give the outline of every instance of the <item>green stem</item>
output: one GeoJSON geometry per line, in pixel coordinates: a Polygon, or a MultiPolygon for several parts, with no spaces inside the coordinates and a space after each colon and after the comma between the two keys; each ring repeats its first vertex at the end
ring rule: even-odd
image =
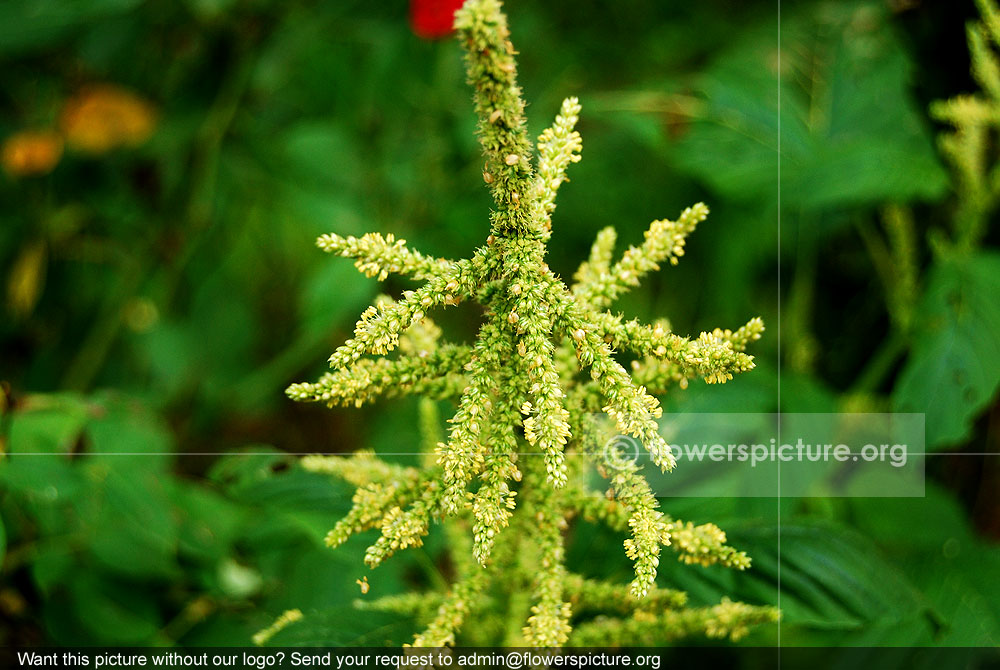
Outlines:
{"type": "Polygon", "coordinates": [[[130,261],[124,270],[116,290],[107,296],[100,315],[91,327],[63,377],[62,389],[84,391],[89,388],[103,367],[122,326],[124,306],[135,293],[141,282],[142,274],[140,263],[130,261]]]}
{"type": "Polygon", "coordinates": [[[894,330],[883,342],[856,380],[851,389],[851,393],[863,393],[876,391],[891,371],[896,362],[907,350],[905,338],[894,330]]]}
{"type": "Polygon", "coordinates": [[[218,178],[218,170],[225,137],[230,129],[250,79],[255,61],[253,57],[240,55],[238,68],[225,84],[213,103],[199,132],[193,159],[191,186],[185,217],[187,223],[186,242],[181,253],[167,270],[165,298],[167,305],[173,299],[185,268],[199,247],[205,233],[211,228],[218,178]]]}

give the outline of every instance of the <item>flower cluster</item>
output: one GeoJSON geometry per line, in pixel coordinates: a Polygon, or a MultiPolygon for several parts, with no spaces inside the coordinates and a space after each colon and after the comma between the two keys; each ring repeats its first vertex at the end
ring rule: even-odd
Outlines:
{"type": "Polygon", "coordinates": [[[434,400],[452,399],[458,404],[446,437],[429,441],[434,460],[422,469],[386,464],[369,453],[348,457],[308,457],[303,466],[341,477],[357,487],[352,510],[328,535],[332,547],[358,532],[377,528],[379,536],[364,558],[372,569],[398,550],[419,545],[434,521],[449,529],[454,580],[448,592],[388,597],[366,606],[416,614],[427,621],[414,645],[450,645],[471,615],[488,608],[521,625],[498,632],[506,643],[545,646],[590,642],[660,640],[693,633],[738,638],[752,624],[776,620],[775,609],[728,602],[701,609],[686,609],[686,594],[655,585],[661,547],[672,547],[684,562],[747,568],[747,556],[727,546],[721,529],[672,520],[661,511],[637,464],[621,462],[605,449],[593,414],[604,412],[620,431],[641,443],[656,466],[670,470],[676,463],[656,424],[662,410],[654,394],[699,378],[721,384],[755,365],[745,347],[760,337],[764,324],[756,318],[735,331],[718,329],[689,339],[672,332],[666,321],[647,325],[608,310],[614,301],[663,264],[677,264],[688,237],[709,214],[703,203],[687,208],[674,220],[653,221],[640,245],[630,247],[615,261],[615,230],[601,233],[569,286],[544,263],[556,195],[569,166],[580,159],[581,139],[575,127],[581,108],[576,98],[566,99],[555,121],[533,147],[527,135],[513,49],[499,0],[469,0],[454,18],[475,97],[479,137],[485,154],[484,179],[494,198],[489,237],[470,259],[456,261],[423,255],[392,236],[372,233],[359,238],[326,234],[317,242],[324,251],[350,259],[368,277],[406,276],[423,283],[394,300],[383,297],[361,315],[353,336],[330,356],[331,371],[314,383],[293,384],[287,394],[295,400],[359,406],[383,395],[422,395],[426,434],[435,434],[434,400]],[[624,550],[635,566],[632,585],[595,582],[569,572],[565,562],[566,528],[578,515],[625,533],[624,550]],[[479,303],[485,316],[472,345],[446,342],[428,312],[465,301],[479,303]],[[584,468],[596,466],[610,480],[607,492],[586,490],[584,468]],[[397,350],[393,358],[364,358],[397,350]],[[601,617],[574,620],[589,611],[601,617]],[[631,373],[618,359],[630,359],[631,373]]]}
{"type": "Polygon", "coordinates": [[[931,104],[930,110],[933,117],[954,126],[954,131],[942,135],[940,141],[942,152],[951,165],[956,175],[959,210],[954,218],[956,227],[955,240],[960,248],[973,249],[981,240],[991,213],[1000,201],[1000,182],[996,174],[995,143],[991,137],[1000,127],[1000,58],[997,53],[1000,42],[1000,10],[993,0],[976,0],[982,20],[971,23],[968,27],[967,36],[972,63],[972,75],[982,90],[972,95],[964,95],[931,104]]]}

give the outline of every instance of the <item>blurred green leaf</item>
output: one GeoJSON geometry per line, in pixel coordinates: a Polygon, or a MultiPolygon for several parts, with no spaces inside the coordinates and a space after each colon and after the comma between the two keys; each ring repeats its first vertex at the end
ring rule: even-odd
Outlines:
{"type": "Polygon", "coordinates": [[[9,456],[0,463],[0,483],[4,484],[4,489],[24,498],[27,503],[34,507],[45,505],[61,504],[74,499],[86,490],[87,483],[72,462],[65,458],[45,456],[9,456]]]}
{"type": "Polygon", "coordinates": [[[910,87],[912,64],[888,24],[888,9],[869,2],[807,3],[782,14],[780,56],[774,45],[774,23],[767,23],[721,57],[701,81],[706,106],[675,151],[677,164],[701,177],[722,195],[745,200],[774,197],[780,187],[782,205],[812,209],[940,197],[947,187],[947,176],[936,157],[929,133],[911,100],[910,87]],[[779,132],[781,160],[780,174],[778,168],[779,132]]]}
{"type": "Polygon", "coordinates": [[[910,629],[874,632],[865,640],[873,645],[896,644],[905,646],[932,643],[944,646],[996,647],[1000,639],[1000,592],[994,576],[1000,572],[1000,548],[983,541],[977,535],[960,503],[949,492],[928,481],[925,498],[915,499],[883,498],[877,499],[851,499],[849,503],[859,529],[878,539],[932,605],[937,619],[933,638],[929,638],[926,631],[910,629]]]}
{"type": "Polygon", "coordinates": [[[172,435],[164,420],[140,403],[113,395],[103,396],[100,411],[87,427],[89,452],[97,455],[116,454],[105,459],[119,467],[134,467],[145,473],[167,470],[173,459],[174,444],[172,435]]]}
{"type": "Polygon", "coordinates": [[[181,392],[189,382],[197,369],[196,361],[197,339],[192,332],[179,322],[164,320],[148,332],[141,335],[138,339],[138,347],[147,362],[150,376],[153,380],[153,389],[159,396],[170,398],[181,392]]]}
{"type": "Polygon", "coordinates": [[[255,453],[246,455],[236,454],[223,457],[211,471],[212,478],[222,483],[228,496],[238,503],[257,506],[268,510],[269,514],[260,518],[246,531],[245,540],[258,547],[289,540],[304,533],[319,545],[338,519],[350,509],[352,491],[344,484],[328,475],[306,471],[285,455],[262,455],[255,453]]]}
{"type": "Polygon", "coordinates": [[[174,481],[170,489],[170,494],[173,505],[173,513],[178,517],[178,549],[183,556],[199,561],[214,563],[221,561],[230,554],[244,524],[252,512],[244,506],[239,505],[224,497],[212,487],[192,484],[181,481],[174,481]]]}
{"type": "Polygon", "coordinates": [[[410,640],[416,628],[412,619],[388,613],[366,611],[363,615],[350,606],[343,605],[321,610],[305,611],[303,619],[290,625],[278,633],[268,642],[268,646],[301,646],[318,647],[341,646],[368,646],[399,647],[410,640]]]}
{"type": "Polygon", "coordinates": [[[1000,643],[1000,585],[995,578],[1000,572],[1000,549],[980,542],[956,546],[945,546],[941,554],[928,556],[924,561],[915,560],[914,577],[921,583],[924,593],[942,622],[933,643],[944,646],[983,647],[996,648],[1000,643]]]}
{"type": "MultiPolygon", "coordinates": [[[[328,475],[304,470],[294,461],[278,474],[263,463],[262,457],[248,457],[256,460],[256,466],[248,465],[244,472],[250,475],[230,483],[228,492],[235,499],[253,503],[274,510],[291,510],[329,514],[345,513],[350,507],[350,495],[344,496],[351,491],[348,486],[328,475]],[[255,468],[257,477],[252,476],[255,468]]],[[[241,456],[230,456],[230,462],[241,456]]]]}
{"type": "Polygon", "coordinates": [[[865,621],[903,620],[927,615],[928,605],[898,569],[882,557],[869,540],[843,527],[819,523],[808,525],[783,523],[780,528],[780,546],[773,541],[779,537],[774,529],[759,531],[752,540],[753,533],[732,533],[732,541],[747,550],[754,559],[755,572],[777,585],[779,563],[780,567],[781,603],[787,620],[813,625],[839,627],[854,627],[865,621]]]}
{"type": "Polygon", "coordinates": [[[852,512],[850,520],[859,530],[870,536],[878,539],[879,544],[895,555],[915,551],[937,556],[944,550],[946,542],[964,544],[974,539],[975,533],[960,502],[951,494],[932,481],[927,481],[925,488],[925,496],[920,498],[851,498],[846,500],[852,512]]]}
{"type": "Polygon", "coordinates": [[[982,252],[969,256],[959,256],[940,259],[931,269],[926,291],[916,315],[916,333],[911,354],[894,389],[893,398],[895,411],[926,413],[926,443],[928,448],[951,446],[968,437],[972,422],[994,395],[1000,380],[1000,308],[1000,253],[982,252]]]}
{"type": "Polygon", "coordinates": [[[259,484],[271,478],[277,468],[286,466],[289,460],[289,456],[267,445],[251,445],[219,458],[208,471],[209,478],[223,487],[224,492],[234,497],[245,495],[259,484]]]}
{"type": "Polygon", "coordinates": [[[0,56],[46,46],[70,32],[89,23],[128,11],[141,4],[144,0],[88,0],[84,3],[70,0],[8,0],[0,4],[0,56]]]}
{"type": "Polygon", "coordinates": [[[67,544],[63,538],[46,544],[41,547],[31,567],[32,579],[39,590],[46,598],[51,597],[58,588],[67,581],[72,578],[74,569],[78,567],[78,560],[73,551],[67,544]]]}
{"type": "Polygon", "coordinates": [[[776,526],[727,524],[728,542],[751,555],[752,569],[739,575],[720,569],[693,571],[682,566],[666,566],[672,581],[708,602],[726,595],[756,602],[781,605],[783,624],[833,631],[858,631],[869,623],[929,619],[929,604],[895,565],[884,558],[870,540],[844,526],[815,521],[797,520],[776,526]]]}
{"type": "Polygon", "coordinates": [[[91,418],[94,406],[80,395],[65,393],[59,394],[29,396],[22,405],[13,414],[9,437],[10,454],[27,453],[66,454],[73,450],[83,428],[91,418]]]}
{"type": "Polygon", "coordinates": [[[117,580],[105,578],[101,573],[79,574],[68,583],[69,601],[68,606],[81,629],[89,632],[92,640],[101,640],[108,644],[126,645],[130,644],[139,646],[152,643],[160,627],[160,619],[156,604],[143,589],[132,588],[127,584],[117,580]]]}
{"type": "Polygon", "coordinates": [[[167,490],[171,483],[153,472],[118,471],[113,460],[93,466],[90,473],[100,480],[102,485],[96,492],[99,497],[97,509],[87,536],[90,553],[107,569],[137,578],[174,577],[179,573],[176,557],[178,541],[178,526],[167,490]]]}

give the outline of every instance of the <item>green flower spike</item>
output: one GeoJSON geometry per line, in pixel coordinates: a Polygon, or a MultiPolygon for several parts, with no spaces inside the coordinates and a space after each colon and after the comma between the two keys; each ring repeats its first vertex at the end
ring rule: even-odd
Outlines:
{"type": "MultiPolygon", "coordinates": [[[[454,261],[422,255],[391,235],[371,233],[360,238],[323,235],[317,243],[326,252],[353,259],[361,273],[382,280],[395,273],[423,283],[394,300],[381,298],[361,315],[352,337],[329,357],[332,371],[314,383],[293,384],[286,393],[295,400],[359,406],[381,395],[422,395],[424,412],[433,413],[435,400],[458,399],[447,437],[432,447],[436,461],[421,469],[389,465],[366,453],[348,457],[309,457],[303,466],[341,477],[357,487],[352,511],[333,528],[327,540],[334,547],[354,533],[377,528],[381,533],[364,558],[372,569],[398,550],[420,545],[433,520],[448,528],[454,580],[447,592],[386,597],[363,606],[414,614],[428,622],[413,644],[433,646],[453,644],[460,629],[467,640],[543,646],[672,639],[687,634],[739,637],[753,624],[776,620],[776,610],[725,601],[713,607],[690,609],[684,593],[655,586],[661,547],[670,545],[684,562],[746,568],[750,559],[725,544],[725,535],[713,525],[696,526],[665,517],[637,465],[623,468],[597,449],[590,414],[601,410],[614,420],[617,430],[640,441],[657,467],[672,470],[676,461],[656,425],[662,409],[653,395],[697,377],[720,384],[755,365],[744,348],[764,330],[759,318],[734,331],[718,330],[690,339],[674,334],[663,321],[648,326],[607,310],[615,300],[665,263],[677,264],[687,238],[709,214],[703,203],[685,209],[676,220],[653,221],[642,243],[614,259],[615,230],[602,230],[570,287],[544,263],[557,191],[566,180],[566,168],[580,159],[581,139],[575,127],[581,108],[575,97],[565,100],[554,124],[531,146],[506,19],[497,0],[469,0],[454,18],[474,95],[479,137],[485,156],[484,179],[495,199],[488,239],[468,260],[454,261]],[[631,586],[593,581],[568,572],[565,563],[565,530],[576,515],[629,534],[623,545],[636,570],[631,586]],[[472,346],[443,342],[430,311],[470,300],[483,307],[484,319],[472,346]],[[588,464],[611,473],[608,495],[581,487],[588,464]],[[464,626],[471,614],[486,610],[499,613],[499,625],[464,626]],[[616,353],[634,356],[631,375],[616,359],[616,353]],[[364,358],[400,349],[394,358],[364,358]]],[[[421,422],[433,435],[435,419],[421,422]]]]}

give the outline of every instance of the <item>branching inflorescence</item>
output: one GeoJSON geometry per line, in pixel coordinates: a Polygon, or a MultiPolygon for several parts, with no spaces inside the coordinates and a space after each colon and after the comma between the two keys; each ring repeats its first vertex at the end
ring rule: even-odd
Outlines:
{"type": "Polygon", "coordinates": [[[454,19],[474,93],[479,136],[486,158],[483,177],[495,200],[489,237],[470,259],[455,261],[425,256],[390,235],[369,234],[359,238],[325,234],[317,242],[324,251],[352,259],[363,274],[383,280],[392,273],[423,282],[396,300],[383,297],[361,315],[353,336],[330,356],[331,371],[314,383],[293,384],[286,393],[295,400],[359,406],[381,395],[418,394],[428,414],[438,399],[458,399],[449,433],[433,447],[435,461],[423,469],[386,464],[367,452],[348,457],[308,457],[303,466],[337,475],[357,487],[352,511],[328,534],[328,545],[337,546],[354,533],[377,528],[381,535],[366,552],[365,563],[372,569],[398,550],[420,545],[434,520],[472,534],[472,542],[451,542],[454,581],[448,592],[388,597],[364,606],[417,614],[428,621],[414,645],[450,645],[470,615],[483,607],[506,607],[506,617],[522,623],[500,633],[504,643],[552,646],[569,643],[603,644],[666,640],[694,633],[737,638],[754,624],[776,620],[776,610],[727,601],[707,608],[687,608],[685,593],[657,587],[655,580],[661,547],[670,545],[684,562],[746,569],[750,558],[726,545],[725,534],[713,525],[694,526],[664,516],[638,465],[614,458],[596,437],[592,414],[602,412],[613,419],[618,431],[642,444],[654,465],[669,471],[676,463],[656,424],[662,410],[654,396],[696,377],[719,384],[754,366],[744,349],[764,331],[757,318],[735,331],[715,330],[691,339],[674,334],[664,322],[647,325],[607,310],[615,300],[664,263],[677,264],[688,236],[709,214],[705,204],[690,206],[675,220],[653,221],[642,242],[614,260],[615,230],[603,229],[569,287],[544,262],[556,194],[570,165],[580,159],[581,137],[574,128],[581,108],[575,97],[565,100],[554,124],[539,137],[536,155],[528,138],[520,90],[516,84],[514,51],[499,0],[469,0],[454,19]],[[568,572],[564,558],[565,529],[576,516],[629,534],[623,545],[636,570],[631,586],[595,581],[568,572]],[[472,346],[443,342],[428,312],[470,300],[482,305],[485,317],[472,346]],[[611,482],[606,495],[586,489],[582,469],[595,465],[611,482]],[[616,359],[616,354],[631,355],[631,373],[616,359]],[[399,349],[395,358],[362,358],[399,349]]]}
{"type": "Polygon", "coordinates": [[[969,23],[967,37],[972,63],[972,75],[982,90],[972,95],[962,95],[932,104],[930,110],[933,117],[954,127],[953,131],[943,134],[940,140],[942,152],[955,171],[959,209],[954,218],[955,223],[954,238],[958,247],[967,250],[977,246],[985,233],[989,217],[1000,201],[1000,171],[996,159],[996,133],[1000,128],[1000,58],[997,53],[1000,43],[1000,12],[994,0],[976,0],[982,20],[969,23]]]}

